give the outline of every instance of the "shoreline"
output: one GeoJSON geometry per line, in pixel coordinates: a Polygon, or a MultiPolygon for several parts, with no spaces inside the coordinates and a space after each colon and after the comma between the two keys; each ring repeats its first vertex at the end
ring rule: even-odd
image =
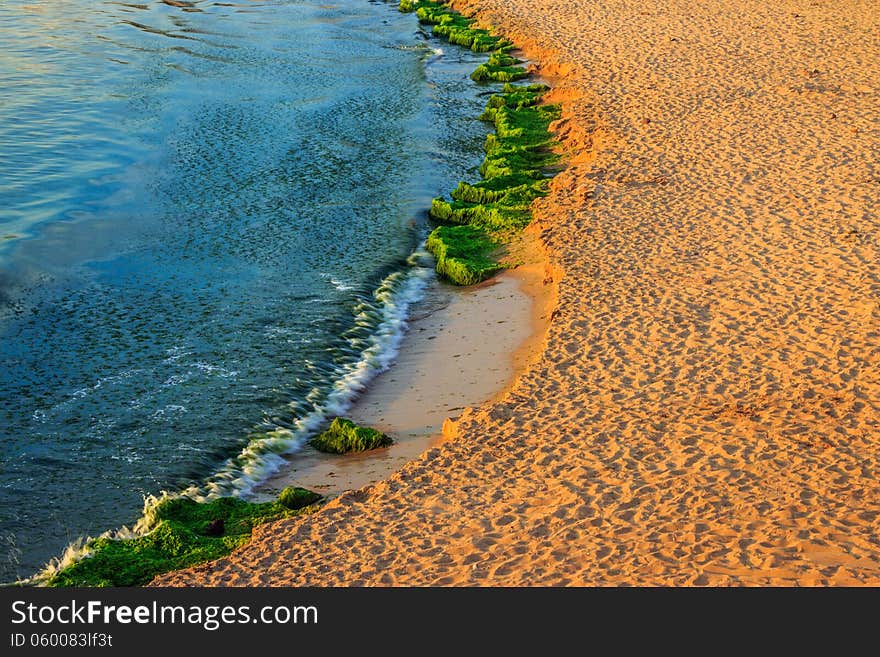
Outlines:
{"type": "MultiPolygon", "coordinates": [[[[494,87],[492,99],[502,102],[487,105],[480,119],[495,124],[493,152],[486,142],[486,163],[497,153],[496,168],[503,173],[485,173],[480,167],[481,183],[501,183],[475,195],[481,200],[466,201],[477,211],[488,210],[499,224],[489,228],[471,219],[466,220],[487,237],[517,228],[517,236],[503,235],[495,244],[494,256],[484,249],[483,257],[499,258],[491,271],[501,271],[485,281],[477,270],[464,288],[436,280],[404,335],[392,367],[376,376],[345,415],[359,424],[376,428],[396,438],[393,446],[364,453],[337,455],[319,453],[308,445],[276,473],[254,487],[251,496],[256,503],[274,504],[293,490],[311,489],[330,499],[381,481],[424,453],[455,436],[458,417],[473,413],[475,408],[501,399],[540,350],[556,291],[542,252],[538,253],[534,232],[516,225],[531,216],[528,206],[507,200],[507,189],[533,200],[553,174],[535,168],[558,159],[547,125],[557,108],[548,105],[546,113],[535,104],[547,88],[541,85],[522,89],[522,95],[506,102],[513,89],[494,87]],[[512,141],[507,146],[499,119],[503,121],[512,141]],[[511,145],[523,160],[509,155],[511,145]]],[[[468,28],[468,20],[454,28],[463,32],[445,38],[453,43],[472,38],[481,42],[469,49],[479,52],[500,46],[470,77],[475,81],[506,82],[532,76],[535,70],[517,66],[525,63],[507,54],[515,46],[486,30],[468,28]]],[[[436,253],[440,264],[447,258],[445,254],[436,253]]],[[[70,561],[70,547],[61,562],[70,561]]],[[[444,225],[464,224],[460,218],[444,225]]],[[[450,251],[448,262],[460,256],[450,251]]],[[[443,273],[461,284],[460,277],[443,273]]],[[[468,268],[479,261],[467,261],[468,268]]]]}
{"type": "MultiPolygon", "coordinates": [[[[487,173],[480,167],[480,180],[458,182],[478,193],[470,210],[494,212],[494,228],[464,214],[457,218],[435,213],[438,200],[449,214],[455,214],[459,196],[453,191],[433,201],[428,215],[439,225],[428,236],[426,249],[436,257],[435,278],[424,299],[419,302],[390,368],[376,376],[344,415],[360,426],[371,427],[395,438],[391,447],[342,455],[321,453],[306,443],[282,469],[253,489],[257,499],[274,496],[289,485],[319,491],[329,499],[379,482],[428,450],[454,437],[458,420],[482,406],[502,399],[541,349],[557,295],[555,284],[561,272],[550,267],[530,205],[548,192],[535,191],[555,177],[560,148],[549,126],[557,122],[536,113],[528,118],[542,123],[546,141],[536,142],[535,126],[516,117],[535,108],[556,108],[552,89],[529,60],[510,56],[524,51],[497,31],[478,24],[449,26],[466,17],[456,13],[450,25],[433,17],[434,8],[454,10],[453,3],[431,4],[430,18],[423,19],[419,8],[420,24],[432,26],[433,38],[467,50],[492,53],[469,77],[475,82],[493,82],[492,101],[508,96],[507,82],[519,81],[537,88],[517,87],[535,98],[524,100],[501,119],[507,131],[517,136],[503,136],[491,102],[478,119],[494,126],[488,130],[483,167],[494,157],[488,139],[511,139],[520,155],[511,157],[498,145],[500,173],[487,173]],[[494,242],[495,232],[508,234],[495,244],[494,255],[480,245],[477,257],[456,252],[458,244],[438,232],[468,228],[480,234],[463,239],[474,247],[485,237],[494,242]],[[518,227],[515,207],[506,207],[506,189],[530,199],[524,208],[528,223],[518,227]],[[500,336],[490,328],[505,324],[500,336]],[[544,174],[526,171],[530,165],[544,174]]],[[[419,2],[400,2],[400,11],[414,13],[419,2]]]]}
{"type": "Polygon", "coordinates": [[[294,486],[316,491],[330,500],[350,490],[360,489],[381,482],[427,451],[454,437],[456,420],[474,409],[502,398],[538,352],[543,342],[555,292],[543,264],[528,237],[520,241],[524,264],[477,285],[460,288],[438,280],[433,282],[424,300],[418,304],[392,366],[373,379],[345,416],[363,426],[369,426],[394,437],[395,443],[387,448],[342,455],[320,453],[307,445],[286,466],[255,489],[255,499],[274,499],[283,488],[294,486]]]}
{"type": "Polygon", "coordinates": [[[452,3],[511,36],[569,98],[557,134],[581,155],[555,179],[551,195],[535,204],[552,263],[565,270],[544,350],[504,397],[458,419],[455,439],[430,450],[381,483],[337,497],[316,515],[257,528],[250,544],[218,562],[157,578],[160,585],[389,586],[877,586],[880,582],[880,492],[875,475],[880,471],[880,385],[875,328],[880,322],[880,260],[876,157],[880,55],[874,46],[880,10],[861,1],[768,4],[750,0],[707,6],[673,0],[658,8],[610,0],[558,4],[539,0],[460,0],[452,3]]]}
{"type": "MultiPolygon", "coordinates": [[[[271,500],[287,487],[300,487],[322,493],[326,500],[379,483],[429,450],[455,438],[459,421],[482,406],[502,400],[533,360],[541,354],[555,305],[561,269],[551,266],[541,235],[541,224],[532,213],[530,222],[502,245],[500,261],[519,263],[476,282],[452,284],[438,274],[416,307],[392,365],[372,380],[344,415],[359,425],[370,427],[394,437],[394,445],[361,453],[325,454],[305,444],[282,469],[255,487],[253,493],[256,500],[271,500]],[[500,336],[492,329],[505,324],[500,336]]],[[[506,54],[526,51],[497,30],[476,22],[473,27],[486,31],[485,38],[502,48],[496,51],[509,58],[507,71],[517,71],[515,78],[495,77],[494,58],[470,75],[475,82],[515,82],[543,85],[549,81],[527,55],[522,61],[506,54]]],[[[551,85],[539,95],[541,105],[553,105],[566,98],[551,85]]],[[[485,49],[460,43],[445,32],[433,38],[480,53],[485,49]]],[[[560,150],[554,136],[553,122],[548,132],[556,154],[560,150]]],[[[444,5],[458,12],[454,2],[443,0],[444,5]]],[[[548,176],[551,190],[556,172],[548,176]]],[[[440,225],[456,225],[440,220],[440,225]]]]}
{"type": "MultiPolygon", "coordinates": [[[[271,499],[289,485],[314,490],[331,499],[352,490],[364,488],[385,479],[429,449],[455,437],[457,421],[482,406],[500,400],[511,390],[519,376],[541,351],[557,297],[556,286],[562,272],[551,267],[540,234],[540,222],[534,220],[505,239],[493,260],[516,263],[485,279],[456,285],[442,279],[438,263],[436,278],[429,285],[425,298],[418,302],[391,368],[375,376],[344,415],[362,426],[371,427],[394,437],[395,443],[387,448],[340,455],[320,453],[307,444],[280,470],[254,488],[255,499],[271,499]],[[501,337],[489,329],[504,324],[501,337]]],[[[548,80],[527,57],[523,60],[509,58],[507,70],[522,71],[511,79],[494,77],[497,65],[481,65],[470,77],[476,82],[496,82],[491,94],[502,93],[497,84],[505,80],[544,85],[548,80]]],[[[523,54],[524,50],[488,26],[479,38],[495,45],[487,52],[523,54]]],[[[445,32],[432,37],[452,46],[483,53],[486,47],[468,46],[445,32]]],[[[541,105],[554,105],[554,90],[551,84],[548,92],[540,92],[541,105]]],[[[548,136],[559,153],[551,128],[548,136]]],[[[456,10],[452,2],[443,2],[446,7],[456,10]]],[[[461,226],[440,220],[440,225],[461,226]]],[[[477,33],[485,27],[476,22],[477,33]]],[[[494,126],[486,134],[497,134],[494,126]]],[[[555,173],[548,176],[551,187],[555,173]]]]}

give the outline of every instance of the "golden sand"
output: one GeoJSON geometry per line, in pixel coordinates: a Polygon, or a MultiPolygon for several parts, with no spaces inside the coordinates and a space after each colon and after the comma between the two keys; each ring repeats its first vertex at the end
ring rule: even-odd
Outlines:
{"type": "Polygon", "coordinates": [[[778,1],[468,0],[454,5],[509,34],[552,79],[566,112],[556,129],[572,156],[571,166],[555,179],[552,195],[537,204],[536,225],[552,265],[559,268],[558,303],[542,352],[504,397],[461,417],[445,442],[373,487],[344,494],[314,515],[259,527],[251,544],[218,562],[161,577],[155,583],[185,585],[790,585],[880,585],[880,262],[878,258],[880,177],[880,6],[873,0],[778,1]]]}

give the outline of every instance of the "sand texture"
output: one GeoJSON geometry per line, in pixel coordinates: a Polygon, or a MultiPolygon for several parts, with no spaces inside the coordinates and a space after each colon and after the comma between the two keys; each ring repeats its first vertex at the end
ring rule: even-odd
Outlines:
{"type": "Polygon", "coordinates": [[[558,301],[542,353],[503,398],[464,415],[449,431],[451,438],[374,487],[343,494],[316,515],[260,527],[253,542],[224,560],[158,578],[162,585],[880,585],[880,263],[878,259],[880,176],[880,7],[876,1],[656,0],[470,0],[454,4],[503,29],[540,65],[566,110],[556,129],[572,156],[571,166],[555,179],[551,196],[538,202],[535,225],[554,268],[558,301]]]}

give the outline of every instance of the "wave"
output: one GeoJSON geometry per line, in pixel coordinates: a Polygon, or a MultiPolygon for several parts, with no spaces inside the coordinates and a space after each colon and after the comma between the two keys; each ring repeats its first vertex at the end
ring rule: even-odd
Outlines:
{"type": "MultiPolygon", "coordinates": [[[[152,530],[156,525],[155,509],[160,502],[171,497],[185,496],[203,502],[222,496],[247,496],[289,462],[288,457],[300,450],[307,440],[333,417],[344,414],[376,375],[388,369],[394,361],[407,328],[412,305],[422,299],[427,285],[435,276],[432,259],[422,244],[406,261],[404,269],[392,273],[382,280],[369,299],[365,299],[356,307],[354,328],[345,336],[351,347],[357,350],[359,358],[337,366],[330,388],[312,390],[307,410],[287,426],[263,427],[251,434],[249,441],[238,454],[230,458],[210,477],[181,491],[166,491],[145,497],[142,515],[131,527],[125,526],[107,531],[97,537],[121,540],[142,536],[152,530]]],[[[88,556],[91,537],[82,537],[68,545],[61,556],[50,561],[41,572],[28,581],[35,583],[47,580],[55,573],[88,556]]]]}
{"type": "Polygon", "coordinates": [[[421,248],[407,259],[406,269],[389,274],[374,292],[372,300],[364,302],[356,309],[355,328],[347,338],[353,346],[361,346],[359,359],[338,367],[334,382],[328,392],[313,390],[318,400],[313,401],[313,409],[299,417],[288,427],[278,426],[255,434],[241,452],[227,461],[222,468],[205,482],[187,489],[182,493],[199,501],[206,501],[215,497],[227,495],[247,496],[258,485],[276,473],[287,461],[284,457],[298,451],[309,437],[332,417],[346,413],[356,398],[376,375],[388,369],[397,355],[400,343],[406,330],[410,306],[423,297],[425,287],[434,274],[429,255],[421,248]],[[370,330],[366,337],[362,337],[365,328],[370,330]]]}

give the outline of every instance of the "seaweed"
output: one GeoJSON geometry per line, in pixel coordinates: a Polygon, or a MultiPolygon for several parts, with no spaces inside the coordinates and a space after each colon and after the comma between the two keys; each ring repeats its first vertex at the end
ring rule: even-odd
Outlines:
{"type": "Polygon", "coordinates": [[[437,272],[455,284],[465,286],[477,283],[490,277],[505,267],[488,257],[498,246],[483,229],[468,225],[458,226],[439,226],[430,233],[426,242],[426,248],[436,256],[437,262],[436,268],[437,272]]]}
{"type": "Polygon", "coordinates": [[[186,497],[168,497],[152,508],[153,528],[144,535],[127,539],[104,537],[90,540],[86,546],[88,556],[52,574],[45,584],[52,587],[87,586],[136,586],[146,584],[157,575],[219,558],[250,541],[252,528],[265,522],[310,512],[321,496],[305,489],[287,488],[273,502],[255,503],[232,497],[221,497],[208,502],[199,502],[186,497]]]}
{"type": "Polygon", "coordinates": [[[477,82],[487,81],[506,82],[510,82],[524,78],[528,76],[527,70],[523,67],[517,65],[522,63],[520,60],[510,55],[506,52],[499,51],[492,54],[487,62],[477,67],[471,74],[471,79],[477,82]]]}
{"type": "Polygon", "coordinates": [[[433,200],[430,212],[430,216],[436,220],[453,224],[474,226],[484,230],[497,232],[515,230],[521,230],[527,226],[531,218],[528,208],[505,206],[498,203],[481,204],[454,200],[450,202],[439,198],[433,200]]]}
{"type": "Polygon", "coordinates": [[[330,453],[342,454],[369,450],[389,446],[393,442],[390,437],[374,429],[360,426],[345,418],[337,417],[332,422],[327,430],[313,438],[309,443],[317,450],[330,453]]]}
{"type": "Polygon", "coordinates": [[[460,228],[469,227],[470,231],[435,230],[428,238],[427,248],[438,257],[437,272],[454,283],[464,285],[483,280],[505,267],[497,262],[488,267],[488,254],[496,250],[504,235],[523,230],[531,221],[531,203],[549,192],[549,179],[561,158],[551,149],[555,143],[549,131],[550,123],[559,118],[561,111],[559,105],[539,105],[540,98],[548,88],[542,85],[516,85],[506,84],[501,92],[490,97],[480,119],[494,123],[495,133],[487,136],[484,146],[486,155],[479,171],[483,179],[473,184],[461,181],[451,195],[451,201],[443,198],[434,198],[428,214],[435,220],[460,228]]]}
{"type": "Polygon", "coordinates": [[[473,27],[475,20],[464,16],[440,3],[427,0],[401,0],[399,6],[400,12],[415,12],[420,22],[424,24],[429,24],[433,26],[432,31],[434,35],[445,38],[451,43],[469,48],[476,52],[500,51],[505,52],[512,49],[513,45],[507,40],[501,37],[491,34],[489,30],[473,27]]]}
{"type": "Polygon", "coordinates": [[[451,201],[441,197],[433,199],[429,212],[431,219],[444,224],[431,232],[425,246],[437,259],[436,270],[441,276],[459,285],[468,285],[484,280],[505,267],[491,257],[512,233],[523,230],[531,221],[531,203],[549,192],[548,180],[561,158],[552,150],[556,143],[549,132],[549,125],[561,116],[559,105],[541,105],[541,97],[550,88],[541,84],[512,85],[513,81],[529,77],[520,60],[509,54],[514,47],[511,42],[488,31],[474,27],[475,20],[465,17],[440,3],[427,0],[400,0],[400,12],[415,12],[420,22],[433,25],[433,34],[480,52],[495,51],[470,76],[476,82],[504,82],[503,91],[491,96],[480,119],[494,124],[495,133],[487,136],[484,146],[486,155],[479,169],[482,180],[473,184],[462,181],[451,194],[451,201]]]}

